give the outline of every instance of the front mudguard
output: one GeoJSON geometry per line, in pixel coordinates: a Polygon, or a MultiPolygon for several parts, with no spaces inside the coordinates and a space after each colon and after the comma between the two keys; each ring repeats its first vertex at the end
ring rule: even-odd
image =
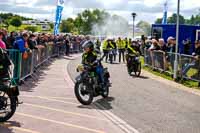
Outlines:
{"type": "Polygon", "coordinates": [[[80,75],[75,78],[75,79],[77,83],[81,83],[83,80],[82,81],[82,76],[80,75]]]}

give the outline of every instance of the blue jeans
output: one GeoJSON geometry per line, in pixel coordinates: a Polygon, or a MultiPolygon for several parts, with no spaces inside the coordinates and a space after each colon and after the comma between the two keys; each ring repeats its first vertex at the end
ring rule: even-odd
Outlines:
{"type": "Polygon", "coordinates": [[[98,65],[96,68],[96,72],[99,78],[101,83],[104,83],[104,77],[103,73],[104,69],[102,65],[98,65]]]}

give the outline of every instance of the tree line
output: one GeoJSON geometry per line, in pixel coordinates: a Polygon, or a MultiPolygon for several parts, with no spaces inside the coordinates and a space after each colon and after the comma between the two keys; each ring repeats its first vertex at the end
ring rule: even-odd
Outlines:
{"type": "MultiPolygon", "coordinates": [[[[182,15],[178,16],[181,18],[179,18],[180,20],[180,24],[187,24],[196,25],[200,25],[200,11],[199,9],[199,13],[195,15],[193,15],[188,19],[187,19],[182,15]]],[[[177,20],[177,14],[175,13],[173,14],[171,15],[173,16],[168,17],[167,21],[168,21],[169,24],[175,24],[177,20]]],[[[161,24],[162,22],[162,18],[158,18],[155,22],[157,24],[161,24]]]]}

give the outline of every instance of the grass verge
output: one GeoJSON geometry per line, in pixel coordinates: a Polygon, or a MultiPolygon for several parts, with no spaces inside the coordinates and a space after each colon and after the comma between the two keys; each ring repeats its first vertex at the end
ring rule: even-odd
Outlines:
{"type": "MultiPolygon", "coordinates": [[[[162,72],[158,70],[154,70],[151,68],[147,66],[144,66],[144,58],[141,58],[142,66],[143,66],[143,70],[147,71],[155,75],[163,78],[169,80],[174,81],[173,77],[174,76],[170,74],[165,72],[162,72]]],[[[190,88],[194,88],[200,90],[200,86],[199,88],[198,85],[199,83],[195,81],[189,80],[185,80],[187,79],[181,80],[181,79],[177,81],[176,82],[181,84],[185,86],[190,88]]]]}

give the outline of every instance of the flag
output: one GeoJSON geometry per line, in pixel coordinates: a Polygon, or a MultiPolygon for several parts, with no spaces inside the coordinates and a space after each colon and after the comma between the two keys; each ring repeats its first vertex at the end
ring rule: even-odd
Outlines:
{"type": "Polygon", "coordinates": [[[56,14],[55,18],[54,31],[54,35],[57,35],[59,33],[59,29],[60,23],[62,17],[62,13],[64,6],[64,0],[58,0],[57,3],[56,14]]]}
{"type": "Polygon", "coordinates": [[[167,15],[168,5],[167,0],[164,5],[164,12],[162,22],[162,24],[167,24],[167,15]]]}

